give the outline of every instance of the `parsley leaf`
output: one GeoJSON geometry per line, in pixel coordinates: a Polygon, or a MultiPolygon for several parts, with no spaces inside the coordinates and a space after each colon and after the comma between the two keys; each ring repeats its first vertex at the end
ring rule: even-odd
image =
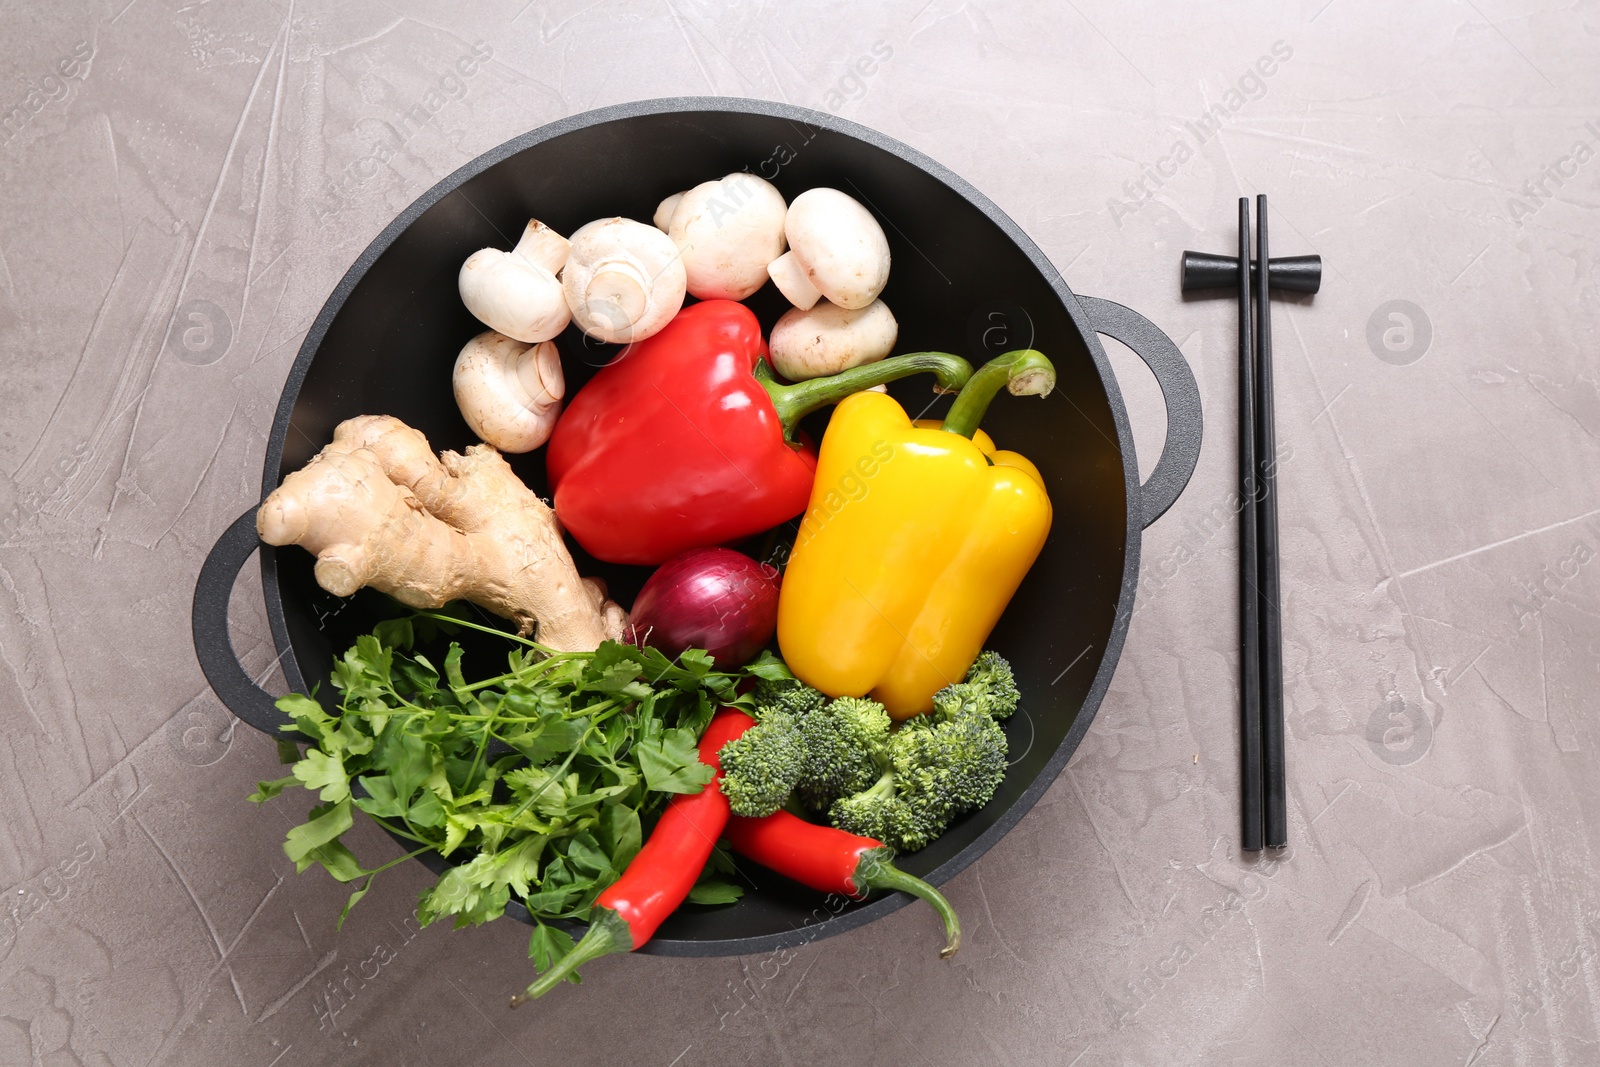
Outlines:
{"type": "Polygon", "coordinates": [[[687,897],[689,902],[704,905],[727,904],[737,902],[743,895],[743,888],[720,879],[710,879],[696,883],[687,897]]]}
{"type": "Polygon", "coordinates": [[[338,801],[350,797],[349,779],[338,753],[330,754],[312,748],[294,767],[292,776],[300,781],[309,789],[320,790],[319,797],[325,801],[338,801]]]}
{"type": "Polygon", "coordinates": [[[253,803],[260,804],[277,797],[286,787],[296,784],[300,780],[292,774],[278,779],[257,782],[257,792],[250,794],[246,799],[253,803]]]}
{"type": "Polygon", "coordinates": [[[718,876],[735,874],[736,869],[732,859],[722,847],[715,847],[687,898],[689,902],[704,905],[712,905],[733,903],[742,898],[744,890],[741,886],[718,876]]]}
{"type": "MultiPolygon", "coordinates": [[[[529,944],[528,954],[537,969],[542,972],[558,962],[570,952],[574,946],[574,940],[568,933],[556,927],[540,922],[535,925],[529,944]]],[[[580,980],[575,971],[569,979],[576,985],[580,980]]]]}
{"type": "Polygon", "coordinates": [[[700,792],[714,777],[714,769],[700,761],[697,750],[697,736],[693,731],[682,728],[674,728],[663,732],[660,736],[642,741],[637,747],[637,755],[648,789],[671,793],[692,794],[700,792]]]}
{"type": "Polygon", "coordinates": [[[289,829],[283,848],[288,858],[296,863],[297,871],[302,872],[316,860],[312,854],[319,848],[335,840],[352,826],[351,802],[347,798],[337,803],[314,807],[306,823],[289,829]]]}

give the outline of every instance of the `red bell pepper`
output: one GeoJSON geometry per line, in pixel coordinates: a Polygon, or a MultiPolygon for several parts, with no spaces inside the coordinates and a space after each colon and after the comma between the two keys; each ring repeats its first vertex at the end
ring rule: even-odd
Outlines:
{"type": "Polygon", "coordinates": [[[660,332],[627,348],[578,392],[561,418],[547,447],[547,466],[558,520],[591,555],[607,562],[654,565],[683,550],[727,543],[777,526],[800,514],[808,504],[817,456],[809,440],[796,438],[796,424],[805,414],[872,386],[924,371],[935,373],[939,391],[958,391],[973,371],[965,359],[941,353],[914,353],[852,368],[834,376],[787,385],[776,382],[765,359],[767,351],[756,316],[741,304],[715,298],[685,308],[660,332]]]}

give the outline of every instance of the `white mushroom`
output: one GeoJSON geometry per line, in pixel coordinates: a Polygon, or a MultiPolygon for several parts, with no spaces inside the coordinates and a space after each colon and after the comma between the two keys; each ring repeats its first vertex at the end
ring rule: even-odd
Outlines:
{"type": "Polygon", "coordinates": [[[485,442],[505,453],[526,453],[543,445],[554,430],[564,394],[564,378],[557,348],[553,340],[531,345],[490,330],[473,337],[460,351],[453,370],[454,396],[469,427],[485,442]]]}
{"type": "MultiPolygon", "coordinates": [[[[744,300],[768,281],[767,265],[783,253],[786,246],[784,230],[786,206],[781,193],[766,180],[746,172],[736,172],[717,180],[705,182],[683,193],[671,213],[667,233],[683,253],[688,292],[698,298],[744,300]]],[[[657,212],[658,220],[672,198],[668,199],[657,212]]]]}
{"type": "Polygon", "coordinates": [[[539,342],[557,336],[571,319],[557,274],[561,271],[567,257],[567,240],[537,220],[530,220],[520,241],[510,253],[496,248],[482,248],[467,258],[459,273],[458,284],[463,303],[477,318],[492,329],[523,342],[539,342]]]}
{"type": "Polygon", "coordinates": [[[680,309],[686,292],[686,274],[678,248],[664,232],[642,223],[619,217],[593,221],[572,234],[570,254],[562,276],[565,297],[573,319],[584,332],[604,342],[625,343],[642,340],[661,330],[680,309]]]}
{"type": "Polygon", "coordinates": [[[882,228],[868,210],[848,195],[831,188],[813,188],[797,196],[788,208],[784,230],[791,250],[768,265],[768,272],[778,287],[797,308],[810,309],[821,296],[846,309],[862,309],[878,297],[887,282],[890,265],[890,250],[882,228]]]}
{"type": "Polygon", "coordinates": [[[669,231],[674,212],[685,194],[680,192],[671,195],[661,201],[654,214],[652,220],[655,226],[664,232],[669,231]]]}
{"type": "Polygon", "coordinates": [[[899,331],[896,320],[883,300],[875,300],[862,309],[846,309],[825,300],[808,309],[793,308],[780,318],[771,331],[769,346],[772,365],[786,379],[797,381],[833,374],[851,367],[883,359],[893,348],[899,331]]]}

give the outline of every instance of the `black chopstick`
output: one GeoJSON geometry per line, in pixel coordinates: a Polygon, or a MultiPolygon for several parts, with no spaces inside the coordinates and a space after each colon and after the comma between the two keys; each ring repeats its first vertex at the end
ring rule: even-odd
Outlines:
{"type": "MultiPolygon", "coordinates": [[[[1257,196],[1256,230],[1258,270],[1256,280],[1256,462],[1260,472],[1256,522],[1258,549],[1256,561],[1259,593],[1259,639],[1261,783],[1265,842],[1267,848],[1283,848],[1287,843],[1286,786],[1279,564],[1279,537],[1275,484],[1275,437],[1269,281],[1268,216],[1267,196],[1257,196]]],[[[1249,278],[1247,250],[1241,249],[1241,278],[1249,278]]]]}
{"type": "MultiPolygon", "coordinates": [[[[1238,260],[1239,338],[1239,429],[1240,523],[1239,530],[1240,584],[1239,588],[1241,665],[1240,697],[1242,849],[1256,852],[1263,847],[1263,782],[1260,650],[1260,602],[1257,561],[1258,538],[1256,505],[1258,493],[1255,416],[1256,399],[1250,279],[1250,218],[1248,198],[1239,198],[1238,260]]],[[[1259,276],[1264,287],[1267,277],[1264,260],[1259,276]]]]}
{"type": "Polygon", "coordinates": [[[1224,288],[1232,279],[1237,285],[1239,324],[1238,372],[1239,376],[1240,739],[1241,845],[1246,852],[1287,846],[1287,821],[1279,528],[1275,479],[1276,457],[1270,290],[1275,287],[1314,295],[1321,287],[1321,256],[1309,255],[1270,259],[1266,195],[1257,196],[1256,258],[1251,257],[1249,199],[1239,199],[1238,254],[1234,257],[1184,251],[1180,287],[1185,291],[1224,288]]]}

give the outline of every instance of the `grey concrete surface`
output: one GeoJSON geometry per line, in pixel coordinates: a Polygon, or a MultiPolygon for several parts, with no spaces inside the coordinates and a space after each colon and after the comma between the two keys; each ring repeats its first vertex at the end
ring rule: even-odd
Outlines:
{"type": "MultiPolygon", "coordinates": [[[[1600,727],[1600,297],[1594,281],[1600,198],[1600,5],[1458,0],[1211,5],[901,0],[885,4],[563,0],[452,5],[396,0],[116,0],[51,4],[0,2],[0,798],[0,1065],[639,1064],[1590,1064],[1600,1062],[1600,727]],[[297,876],[278,848],[290,813],[243,803],[255,779],[277,775],[272,743],[233,722],[204,684],[189,645],[188,598],[205,549],[255,497],[270,415],[309,321],[354,256],[416,195],[475,155],[543,122],[611,102],[678,94],[751,95],[831,110],[899,137],[968,177],[1033,235],[1078,291],[1132,304],[1169,331],[1197,370],[1211,432],[1189,491],[1149,533],[1137,613],[1110,694],[1073,762],[1030,816],[947,889],[969,925],[964,952],[941,964],[917,908],[781,959],[610,958],[587,968],[587,982],[512,1014],[504,996],[527,978],[523,930],[507,921],[464,932],[407,925],[422,869],[392,870],[337,934],[343,890],[318,872],[297,876]],[[1229,248],[1236,196],[1269,192],[1276,251],[1326,257],[1322,294],[1276,305],[1293,848],[1259,861],[1236,850],[1232,311],[1227,301],[1183,301],[1176,285],[1180,250],[1229,248]],[[380,129],[420,103],[428,113],[387,161],[372,158],[380,129]],[[480,41],[493,55],[468,78],[450,72],[480,41]],[[852,66],[880,45],[891,53],[864,76],[852,66]]],[[[1164,422],[1153,381],[1125,351],[1116,355],[1148,471],[1164,422]]],[[[235,591],[236,639],[258,672],[273,662],[256,583],[235,591]]],[[[364,829],[355,844],[381,854],[388,843],[364,829]]]]}

